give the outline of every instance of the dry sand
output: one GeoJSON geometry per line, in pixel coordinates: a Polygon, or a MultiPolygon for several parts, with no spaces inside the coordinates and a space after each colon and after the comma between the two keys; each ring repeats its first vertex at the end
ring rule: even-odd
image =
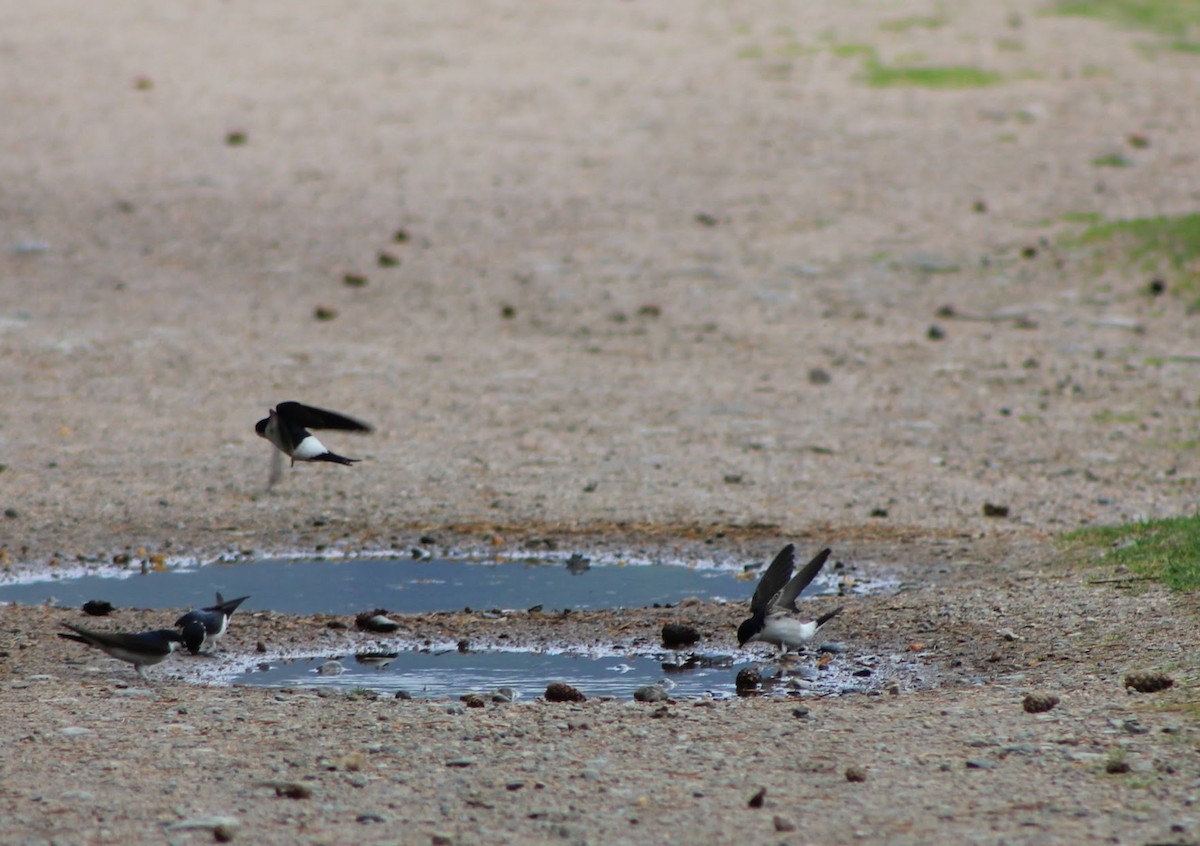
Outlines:
{"type": "MultiPolygon", "coordinates": [[[[1036,2],[803,4],[655,3],[86,2],[0,2],[0,386],[0,555],[16,571],[107,559],[114,554],[208,556],[230,550],[405,548],[427,533],[458,549],[632,549],[759,560],[785,541],[834,545],[843,559],[885,562],[911,587],[896,596],[852,601],[836,635],[862,651],[924,654],[931,679],[891,695],[796,702],[523,704],[478,708],[187,686],[159,667],[152,684],[52,636],[76,611],[0,607],[0,840],[6,843],[209,842],[212,830],[168,827],[214,814],[234,818],[238,843],[1197,842],[1200,788],[1192,672],[1198,653],[1194,600],[1149,587],[1133,595],[1055,562],[1054,534],[1075,526],[1185,513],[1194,508],[1197,326],[1170,272],[1164,297],[1145,293],[1152,273],[1070,241],[1085,214],[1109,219],[1193,212],[1199,199],[1200,60],[1102,22],[1047,16],[1036,2]],[[266,493],[268,447],[251,428],[271,404],[292,398],[374,422],[372,437],[330,439],[360,466],[300,466],[266,493]],[[975,65],[1004,75],[998,85],[964,90],[870,87],[862,44],[884,64],[975,65]],[[1127,695],[1121,679],[1134,669],[1167,669],[1179,682],[1165,694],[1127,695]],[[1041,687],[1063,700],[1044,716],[1023,713],[1021,697],[1041,687]],[[277,798],[267,781],[311,784],[310,799],[277,798]]],[[[737,609],[691,608],[715,645],[731,642],[737,609]]],[[[660,615],[636,611],[607,621],[613,637],[656,636],[660,615]]],[[[234,630],[231,650],[305,622],[260,619],[234,630]]],[[[122,611],[120,625],[159,625],[158,616],[122,611]]]]}

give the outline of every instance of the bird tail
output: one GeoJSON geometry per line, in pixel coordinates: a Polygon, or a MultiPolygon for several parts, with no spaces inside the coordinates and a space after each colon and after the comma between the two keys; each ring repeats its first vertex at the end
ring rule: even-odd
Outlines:
{"type": "Polygon", "coordinates": [[[844,609],[840,606],[816,619],[818,629],[830,620],[839,615],[844,609]]]}
{"type": "Polygon", "coordinates": [[[327,452],[311,460],[326,461],[346,465],[350,465],[359,462],[359,459],[352,459],[341,456],[331,452],[327,452]]]}
{"type": "Polygon", "coordinates": [[[90,642],[87,639],[77,634],[61,632],[56,634],[61,638],[87,644],[90,642]]]}

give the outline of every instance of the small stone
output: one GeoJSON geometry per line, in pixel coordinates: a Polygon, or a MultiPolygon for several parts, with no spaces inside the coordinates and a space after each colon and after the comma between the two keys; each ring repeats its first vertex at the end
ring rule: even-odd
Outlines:
{"type": "Polygon", "coordinates": [[[82,611],[86,614],[92,616],[106,616],[112,613],[114,607],[111,602],[103,600],[89,600],[82,605],[82,611]]]}
{"type": "Polygon", "coordinates": [[[975,769],[990,770],[994,769],[996,765],[993,761],[985,759],[968,759],[965,763],[965,767],[969,769],[975,769]]]}
{"type": "Polygon", "coordinates": [[[517,312],[515,306],[508,304],[502,304],[500,311],[500,316],[506,320],[511,320],[515,318],[517,312]]]}
{"type": "Polygon", "coordinates": [[[346,287],[357,288],[361,288],[366,287],[369,283],[368,278],[362,274],[354,272],[347,272],[343,274],[343,283],[346,287]]]}
{"type": "Polygon", "coordinates": [[[475,761],[473,759],[464,757],[462,758],[454,758],[446,761],[446,766],[453,768],[466,768],[474,765],[475,761]]]}
{"type": "Polygon", "coordinates": [[[314,310],[313,315],[316,320],[324,322],[334,320],[338,315],[338,310],[334,307],[323,305],[318,305],[314,310]]]}
{"type": "Polygon", "coordinates": [[[4,514],[5,518],[14,519],[19,517],[19,513],[17,509],[10,507],[5,509],[4,514]]]}
{"type": "Polygon", "coordinates": [[[752,808],[760,808],[764,805],[766,793],[766,787],[759,789],[748,801],[748,806],[752,808]]]}
{"type": "Polygon", "coordinates": [[[738,693],[743,693],[755,691],[761,685],[761,675],[758,670],[748,667],[738,671],[735,680],[735,687],[738,693]]]}
{"type": "Polygon", "coordinates": [[[819,367],[814,367],[809,370],[808,377],[810,384],[817,385],[822,385],[829,384],[832,380],[831,375],[825,370],[819,367]]]}
{"type": "Polygon", "coordinates": [[[792,716],[799,719],[806,719],[810,713],[810,709],[803,706],[798,706],[792,710],[792,716]]]}
{"type": "Polygon", "coordinates": [[[946,335],[945,330],[933,323],[927,330],[927,338],[932,341],[939,341],[944,339],[946,335]]]}
{"type": "Polygon", "coordinates": [[[60,730],[60,733],[64,736],[69,738],[85,736],[93,733],[92,730],[84,727],[73,726],[69,726],[60,730]]]}
{"type": "Polygon", "coordinates": [[[212,830],[213,834],[215,840],[220,843],[227,843],[233,841],[236,831],[236,826],[232,826],[225,824],[216,825],[212,830]]]}
{"type": "Polygon", "coordinates": [[[394,698],[398,700],[410,700],[413,698],[409,692],[402,689],[398,689],[395,693],[394,698]]]}
{"type": "Polygon", "coordinates": [[[984,517],[993,518],[1006,518],[1009,514],[1009,510],[1008,506],[985,502],[982,508],[982,513],[984,517]]]}
{"type": "Polygon", "coordinates": [[[297,800],[311,798],[312,794],[312,789],[309,785],[299,782],[267,782],[261,783],[265,786],[273,788],[277,797],[284,797],[297,800]]]}
{"type": "Polygon", "coordinates": [[[380,267],[389,268],[398,266],[401,263],[399,257],[389,251],[383,250],[378,253],[377,258],[377,262],[380,267]]]}
{"type": "Polygon", "coordinates": [[[1107,774],[1122,774],[1129,773],[1132,769],[1131,764],[1122,756],[1115,756],[1110,758],[1106,761],[1105,770],[1107,774]]]}
{"type": "Polygon", "coordinates": [[[469,708],[484,708],[486,704],[484,697],[477,693],[468,693],[461,695],[460,700],[469,708]]]}
{"type": "Polygon", "coordinates": [[[774,827],[777,832],[791,832],[796,830],[796,824],[792,821],[780,815],[775,815],[773,818],[773,823],[774,827]]]}
{"type": "Polygon", "coordinates": [[[586,696],[577,689],[570,685],[563,682],[551,682],[547,688],[544,697],[548,702],[581,702],[586,701],[586,696]]]}
{"type": "Polygon", "coordinates": [[[636,701],[645,703],[664,702],[669,698],[667,693],[660,685],[645,685],[637,689],[633,695],[636,701]]]}
{"type": "Polygon", "coordinates": [[[363,824],[372,823],[384,823],[385,819],[381,815],[368,812],[366,813],[361,813],[356,816],[356,821],[363,824]]]}
{"type": "Polygon", "coordinates": [[[867,768],[860,765],[850,765],[845,769],[844,774],[847,781],[853,783],[858,783],[865,782],[867,778],[867,768]]]}
{"type": "Polygon", "coordinates": [[[374,609],[374,610],[357,614],[355,618],[356,627],[363,631],[378,633],[391,633],[397,631],[401,625],[387,616],[388,612],[386,609],[374,609]]]}
{"type": "Polygon", "coordinates": [[[1161,672],[1148,672],[1144,671],[1127,674],[1125,678],[1125,687],[1143,693],[1151,693],[1169,689],[1174,683],[1174,679],[1161,672]]]}
{"type": "Polygon", "coordinates": [[[693,626],[681,623],[668,623],[663,625],[661,634],[663,646],[673,649],[694,644],[700,641],[701,637],[700,632],[693,626]]]}
{"type": "Polygon", "coordinates": [[[1024,711],[1031,714],[1047,712],[1056,706],[1060,701],[1059,697],[1049,694],[1041,692],[1032,692],[1025,697],[1022,703],[1024,711]]]}
{"type": "Polygon", "coordinates": [[[703,226],[714,227],[718,225],[719,219],[710,213],[704,212],[700,212],[695,215],[695,221],[703,226]]]}
{"type": "Polygon", "coordinates": [[[248,143],[248,135],[245,131],[239,130],[235,130],[227,133],[225,140],[227,145],[232,146],[241,146],[248,143]]]}

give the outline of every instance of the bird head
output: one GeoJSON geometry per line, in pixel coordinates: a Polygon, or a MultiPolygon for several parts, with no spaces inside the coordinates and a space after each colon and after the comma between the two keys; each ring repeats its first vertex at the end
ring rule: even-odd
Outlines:
{"type": "Polygon", "coordinates": [[[738,629],[738,641],[740,646],[743,646],[762,630],[762,622],[756,617],[750,617],[741,623],[738,629]]]}
{"type": "Polygon", "coordinates": [[[185,624],[179,637],[179,641],[183,643],[191,654],[198,654],[206,638],[206,633],[204,624],[196,619],[185,624]]]}

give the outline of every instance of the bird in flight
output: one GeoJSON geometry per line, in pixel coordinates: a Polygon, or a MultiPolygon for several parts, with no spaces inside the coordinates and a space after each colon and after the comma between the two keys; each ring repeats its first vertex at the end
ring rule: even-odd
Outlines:
{"type": "Polygon", "coordinates": [[[269,416],[257,422],[255,429],[257,434],[272,443],[279,451],[274,453],[268,487],[273,486],[282,476],[283,471],[282,456],[290,457],[293,467],[296,461],[323,461],[347,465],[355,463],[360,459],[346,458],[327,449],[308,429],[332,429],[368,433],[372,431],[371,426],[341,414],[291,401],[281,403],[269,411],[269,416]]]}
{"type": "Polygon", "coordinates": [[[842,612],[841,606],[813,620],[805,621],[800,618],[796,599],[820,572],[831,552],[828,548],[822,550],[796,575],[792,576],[795,563],[795,546],[789,543],[775,558],[759,581],[750,603],[751,616],[740,624],[738,631],[739,646],[755,641],[774,644],[780,647],[781,655],[811,640],[824,624],[842,612]]]}

